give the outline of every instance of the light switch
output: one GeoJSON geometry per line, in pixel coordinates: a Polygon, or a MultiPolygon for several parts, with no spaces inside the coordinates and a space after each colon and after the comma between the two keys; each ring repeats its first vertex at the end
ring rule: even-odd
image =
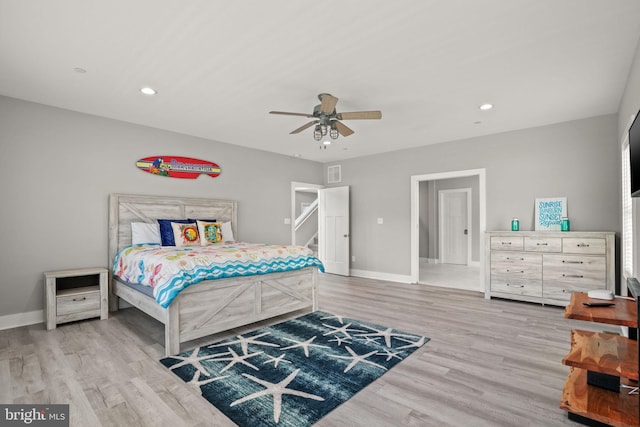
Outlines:
{"type": "Polygon", "coordinates": [[[289,218],[284,218],[284,224],[286,225],[290,225],[291,223],[291,219],[289,218]]]}
{"type": "Polygon", "coordinates": [[[383,223],[383,218],[377,218],[377,223],[380,225],[384,224],[383,223]]]}

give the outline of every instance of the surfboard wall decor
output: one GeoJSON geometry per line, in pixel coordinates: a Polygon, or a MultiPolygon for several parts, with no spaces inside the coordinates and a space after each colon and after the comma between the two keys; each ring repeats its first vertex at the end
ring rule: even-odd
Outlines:
{"type": "Polygon", "coordinates": [[[203,173],[214,178],[220,175],[221,171],[220,167],[215,163],[198,159],[175,156],[150,156],[137,161],[135,166],[144,171],[155,175],[164,176],[175,178],[184,178],[195,179],[203,173]]]}

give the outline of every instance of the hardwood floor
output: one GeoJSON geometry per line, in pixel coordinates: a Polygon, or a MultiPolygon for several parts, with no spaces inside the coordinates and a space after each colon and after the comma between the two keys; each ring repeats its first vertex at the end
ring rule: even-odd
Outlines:
{"type": "MultiPolygon", "coordinates": [[[[617,328],[564,319],[562,308],[499,300],[486,300],[479,293],[426,286],[326,275],[321,275],[320,309],[430,337],[431,341],[389,372],[318,422],[315,426],[576,426],[558,406],[568,370],[560,361],[568,353],[571,328],[618,332],[617,328]]],[[[91,320],[62,325],[51,331],[46,331],[43,324],[0,331],[0,403],[70,403],[71,426],[231,426],[235,425],[201,397],[197,391],[183,382],[158,362],[163,356],[163,330],[161,324],[133,308],[112,313],[108,320],[91,320]]],[[[182,350],[284,319],[280,319],[183,344],[182,350]]]]}

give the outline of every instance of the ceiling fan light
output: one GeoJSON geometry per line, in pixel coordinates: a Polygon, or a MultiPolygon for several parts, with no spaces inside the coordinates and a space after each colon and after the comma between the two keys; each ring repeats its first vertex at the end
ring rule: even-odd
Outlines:
{"type": "Polygon", "coordinates": [[[339,135],[339,134],[336,123],[332,121],[329,133],[331,138],[333,139],[337,139],[339,135]]]}
{"type": "Polygon", "coordinates": [[[326,136],[328,130],[326,125],[321,125],[321,130],[322,136],[326,136]]]}
{"type": "Polygon", "coordinates": [[[316,125],[314,129],[313,136],[316,141],[320,141],[321,140],[323,135],[322,134],[321,126],[320,125],[316,125]]]}

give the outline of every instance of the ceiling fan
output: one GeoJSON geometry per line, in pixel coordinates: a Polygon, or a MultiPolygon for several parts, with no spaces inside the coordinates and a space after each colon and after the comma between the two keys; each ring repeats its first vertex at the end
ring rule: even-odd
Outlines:
{"type": "Polygon", "coordinates": [[[297,134],[310,127],[315,125],[313,136],[316,141],[320,141],[328,132],[331,139],[337,139],[339,135],[346,137],[355,132],[340,121],[343,120],[381,119],[382,115],[381,111],[362,111],[337,113],[335,107],[339,99],[327,93],[322,93],[317,96],[322,103],[315,106],[312,114],[288,112],[276,111],[270,111],[270,114],[274,114],[300,116],[315,119],[290,132],[290,134],[297,134]]]}

